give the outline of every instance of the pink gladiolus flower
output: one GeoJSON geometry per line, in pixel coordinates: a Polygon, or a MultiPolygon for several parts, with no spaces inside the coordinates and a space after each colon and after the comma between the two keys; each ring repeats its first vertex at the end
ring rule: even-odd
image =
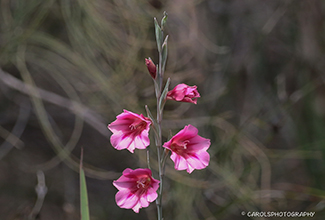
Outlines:
{"type": "Polygon", "coordinates": [[[175,164],[175,170],[184,170],[186,169],[189,174],[195,169],[202,169],[209,165],[210,156],[207,150],[210,145],[210,140],[202,137],[198,135],[198,129],[191,125],[189,125],[184,127],[184,129],[180,131],[167,142],[162,146],[172,151],[171,158],[175,164]]]}
{"type": "Polygon", "coordinates": [[[151,123],[150,119],[141,115],[136,114],[126,110],[124,112],[117,116],[115,121],[108,125],[108,127],[113,133],[110,139],[112,146],[118,150],[127,149],[133,154],[135,148],[140,149],[144,149],[151,143],[148,136],[151,123]]]}
{"type": "Polygon", "coordinates": [[[183,102],[187,102],[197,104],[197,98],[201,97],[197,90],[197,86],[189,86],[185,84],[181,83],[183,84],[178,84],[175,88],[167,93],[167,99],[172,100],[183,102]]]}
{"type": "Polygon", "coordinates": [[[137,169],[133,170],[128,168],[123,171],[123,175],[117,180],[113,181],[113,185],[119,190],[115,197],[117,205],[122,208],[128,209],[132,208],[134,212],[138,213],[140,208],[148,207],[150,202],[153,202],[158,196],[156,191],[159,187],[160,182],[152,177],[152,173],[150,169],[137,169]]]}

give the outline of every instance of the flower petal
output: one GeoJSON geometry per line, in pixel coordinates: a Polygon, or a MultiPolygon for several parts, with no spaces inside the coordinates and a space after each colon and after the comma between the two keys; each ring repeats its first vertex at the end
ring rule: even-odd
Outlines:
{"type": "Polygon", "coordinates": [[[139,177],[140,176],[151,176],[152,174],[151,170],[147,168],[141,169],[143,168],[140,168],[133,170],[129,168],[127,168],[124,172],[123,170],[123,175],[129,178],[131,178],[135,179],[139,177]]]}
{"type": "Polygon", "coordinates": [[[139,213],[139,209],[142,208],[140,202],[138,201],[133,208],[132,208],[134,212],[139,213]]]}
{"type": "Polygon", "coordinates": [[[113,185],[119,190],[132,189],[130,188],[134,187],[134,183],[135,181],[131,179],[124,176],[121,176],[118,180],[114,181],[113,180],[113,185]]]}
{"type": "Polygon", "coordinates": [[[148,145],[149,147],[150,142],[149,137],[145,135],[140,135],[142,136],[138,135],[140,136],[136,136],[132,142],[129,147],[131,149],[136,149],[134,148],[141,149],[145,149],[148,145]]]}
{"type": "Polygon", "coordinates": [[[178,155],[177,154],[172,152],[171,157],[170,157],[174,162],[175,163],[174,168],[177,170],[183,170],[187,169],[188,165],[187,167],[187,163],[186,161],[182,156],[178,155]]]}
{"type": "Polygon", "coordinates": [[[189,164],[188,163],[188,168],[186,169],[189,174],[193,172],[194,170],[194,168],[189,164]]]}
{"type": "Polygon", "coordinates": [[[172,139],[177,142],[183,142],[190,139],[194,138],[198,133],[198,129],[195,127],[191,125],[188,125],[183,128],[185,129],[183,129],[176,134],[172,139]]]}
{"type": "Polygon", "coordinates": [[[128,136],[126,136],[122,133],[120,132],[116,134],[113,134],[111,137],[111,143],[115,149],[116,148],[117,150],[128,149],[132,154],[134,150],[134,148],[130,148],[130,146],[133,140],[132,137],[128,136]]]}
{"type": "Polygon", "coordinates": [[[197,153],[197,154],[187,158],[187,161],[189,165],[195,169],[204,169],[209,164],[210,156],[208,152],[204,151],[201,151],[197,153]]]}
{"type": "Polygon", "coordinates": [[[190,139],[189,140],[189,144],[187,145],[189,150],[189,152],[206,151],[210,146],[210,140],[199,136],[197,136],[190,139]]]}
{"type": "MultiPolygon", "coordinates": [[[[158,188],[157,189],[153,188],[149,188],[146,195],[146,198],[148,202],[152,202],[156,200],[158,196],[157,192],[156,192],[158,188]]],[[[159,185],[158,186],[159,188],[159,185]]]]}
{"type": "Polygon", "coordinates": [[[117,205],[122,208],[129,209],[134,207],[137,203],[139,199],[136,195],[127,190],[122,190],[118,192],[117,193],[115,197],[117,205]]]}
{"type": "Polygon", "coordinates": [[[148,203],[147,197],[148,196],[144,195],[140,197],[139,202],[141,205],[141,207],[148,207],[149,205],[149,201],[148,203]]]}

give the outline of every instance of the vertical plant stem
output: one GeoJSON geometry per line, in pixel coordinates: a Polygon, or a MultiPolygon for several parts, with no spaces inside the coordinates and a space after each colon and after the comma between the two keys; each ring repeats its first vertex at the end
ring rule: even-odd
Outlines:
{"type": "MultiPolygon", "coordinates": [[[[162,146],[162,135],[161,124],[163,113],[163,109],[168,88],[169,83],[169,79],[168,79],[164,90],[162,91],[163,78],[165,65],[167,54],[167,43],[163,41],[164,37],[163,36],[163,29],[166,22],[167,17],[167,13],[164,11],[164,16],[161,23],[161,28],[156,19],[154,19],[155,27],[155,31],[158,50],[159,56],[159,61],[157,69],[158,73],[155,80],[155,87],[157,102],[157,133],[155,137],[156,139],[157,152],[158,162],[158,168],[160,184],[159,188],[158,197],[156,200],[158,216],[158,220],[163,220],[162,213],[162,204],[163,184],[163,180],[164,160],[160,158],[163,156],[162,151],[163,153],[162,146]]],[[[167,42],[167,36],[165,40],[167,42]]]]}
{"type": "MultiPolygon", "coordinates": [[[[158,102],[160,98],[161,94],[162,85],[163,79],[162,62],[162,54],[160,50],[159,55],[159,59],[158,70],[159,84],[159,88],[160,94],[159,92],[159,97],[157,97],[157,106],[158,108],[159,104],[158,102]]],[[[157,118],[158,116],[158,110],[157,112],[157,118]]],[[[158,118],[157,119],[158,121],[158,118]]]]}
{"type": "Polygon", "coordinates": [[[152,170],[151,169],[150,162],[150,152],[148,147],[147,150],[147,156],[146,154],[147,158],[147,163],[148,169],[152,170]]]}
{"type": "MultiPolygon", "coordinates": [[[[160,110],[159,104],[159,100],[161,95],[161,90],[158,91],[160,91],[158,96],[157,99],[157,135],[157,150],[158,168],[160,184],[159,190],[158,197],[156,201],[157,207],[158,216],[158,220],[162,220],[162,193],[163,181],[162,176],[161,157],[162,140],[161,123],[162,117],[160,110]]],[[[160,74],[157,76],[160,77],[160,74]]]]}
{"type": "Polygon", "coordinates": [[[162,214],[162,195],[163,181],[162,168],[161,159],[162,139],[162,133],[161,128],[162,114],[159,101],[161,97],[161,91],[163,78],[162,75],[162,68],[161,70],[162,62],[162,55],[160,50],[159,52],[159,56],[158,73],[157,77],[159,77],[158,84],[158,91],[159,91],[156,98],[157,98],[157,136],[158,136],[156,141],[157,145],[157,150],[158,168],[160,184],[159,190],[158,197],[156,201],[157,207],[158,216],[158,220],[162,220],[163,219],[162,214]]]}

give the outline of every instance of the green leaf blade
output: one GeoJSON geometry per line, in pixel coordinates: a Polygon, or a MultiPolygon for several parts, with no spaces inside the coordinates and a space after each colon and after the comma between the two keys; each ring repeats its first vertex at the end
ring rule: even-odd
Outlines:
{"type": "Polygon", "coordinates": [[[166,12],[167,11],[164,11],[162,20],[161,21],[161,30],[164,31],[164,27],[165,27],[167,21],[168,15],[166,12]]]}
{"type": "Polygon", "coordinates": [[[162,71],[161,69],[162,74],[164,73],[167,59],[167,48],[168,34],[165,39],[163,44],[162,45],[162,68],[161,66],[162,71]]]}
{"type": "Polygon", "coordinates": [[[83,155],[83,151],[81,154],[80,165],[80,204],[81,216],[81,220],[88,220],[90,219],[89,210],[88,196],[86,182],[85,174],[82,165],[83,155]]]}
{"type": "Polygon", "coordinates": [[[160,112],[163,112],[163,109],[166,102],[166,97],[167,95],[170,82],[170,78],[169,77],[166,83],[165,87],[161,95],[159,102],[159,106],[160,112]]]}
{"type": "Polygon", "coordinates": [[[159,53],[161,51],[163,36],[163,34],[161,29],[156,18],[154,18],[155,32],[157,44],[158,49],[159,53]]]}

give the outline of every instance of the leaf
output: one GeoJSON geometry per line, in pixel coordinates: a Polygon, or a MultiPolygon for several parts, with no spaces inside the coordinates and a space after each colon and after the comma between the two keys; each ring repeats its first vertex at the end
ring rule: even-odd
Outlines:
{"type": "Polygon", "coordinates": [[[157,125],[156,121],[153,116],[147,105],[145,105],[146,113],[147,111],[147,116],[152,122],[153,128],[156,133],[156,129],[157,125]]]}
{"type": "Polygon", "coordinates": [[[161,30],[164,31],[164,28],[167,21],[168,15],[166,12],[167,11],[164,11],[162,20],[161,21],[161,30]]]}
{"type": "Polygon", "coordinates": [[[172,132],[173,131],[169,130],[168,139],[166,140],[170,140],[173,136],[172,132]]]}
{"type": "Polygon", "coordinates": [[[147,117],[150,118],[151,122],[152,120],[152,126],[155,136],[155,141],[158,137],[158,133],[157,128],[158,128],[156,120],[155,120],[150,111],[147,105],[145,105],[145,108],[147,113],[147,117]]]}
{"type": "Polygon", "coordinates": [[[168,92],[168,88],[170,83],[170,78],[168,78],[167,83],[166,81],[165,87],[161,95],[159,102],[159,107],[161,114],[163,111],[163,109],[166,101],[166,97],[168,92]]]}
{"type": "Polygon", "coordinates": [[[150,119],[155,125],[155,121],[152,115],[150,110],[149,109],[147,105],[145,105],[145,108],[147,113],[147,117],[150,118],[150,119]]]}
{"type": "Polygon", "coordinates": [[[165,67],[167,59],[167,45],[168,35],[167,35],[162,46],[162,65],[161,69],[162,67],[161,73],[164,73],[165,69],[165,67]]]}
{"type": "Polygon", "coordinates": [[[88,195],[87,192],[86,180],[84,171],[82,167],[83,159],[83,148],[81,152],[80,165],[80,202],[81,216],[81,220],[88,220],[90,219],[89,214],[88,195]]]}
{"type": "Polygon", "coordinates": [[[162,79],[162,78],[159,73],[160,72],[158,64],[156,67],[157,71],[157,75],[155,79],[153,79],[154,83],[156,97],[159,97],[160,95],[161,89],[160,87],[161,83],[160,83],[162,79]]]}
{"type": "Polygon", "coordinates": [[[162,31],[158,23],[156,18],[154,18],[155,30],[156,39],[157,43],[158,50],[160,53],[162,45],[163,35],[162,31]]]}

